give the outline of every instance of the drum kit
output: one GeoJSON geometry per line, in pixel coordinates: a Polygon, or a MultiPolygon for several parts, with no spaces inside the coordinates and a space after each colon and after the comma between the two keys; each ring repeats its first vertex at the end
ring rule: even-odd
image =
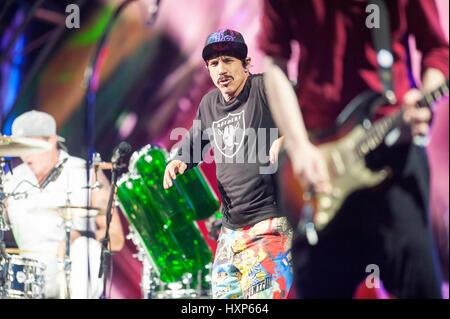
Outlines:
{"type": "MultiPolygon", "coordinates": [[[[132,240],[138,252],[134,257],[143,263],[141,285],[142,297],[146,299],[171,298],[210,298],[210,273],[212,253],[196,223],[214,215],[219,207],[219,202],[214,192],[199,168],[192,169],[179,176],[174,182],[174,186],[167,190],[163,188],[163,179],[165,167],[172,157],[165,150],[150,144],[133,153],[128,166],[128,172],[121,175],[117,182],[116,203],[120,207],[129,223],[130,232],[127,238],[132,240]]],[[[11,165],[4,157],[17,157],[42,152],[49,149],[48,143],[35,139],[0,136],[0,158],[1,162],[0,191],[0,298],[42,298],[44,289],[44,276],[45,266],[34,260],[19,255],[28,251],[12,248],[4,248],[3,232],[9,230],[5,217],[7,199],[15,194],[7,194],[3,192],[4,165],[11,165]]],[[[93,217],[103,213],[100,209],[93,207],[86,208],[72,205],[68,201],[67,205],[52,209],[64,220],[66,235],[71,231],[71,219],[79,217],[93,217]]],[[[65,259],[66,288],[70,275],[70,260],[65,259]]],[[[69,243],[66,239],[66,256],[69,256],[69,243]]],[[[102,169],[108,169],[110,163],[102,163],[102,169]]]]}
{"type": "MultiPolygon", "coordinates": [[[[6,203],[9,197],[20,198],[28,195],[21,193],[6,193],[3,188],[5,169],[5,165],[9,165],[9,170],[12,171],[10,160],[6,160],[5,157],[18,157],[40,153],[50,150],[50,144],[44,141],[32,138],[9,136],[0,136],[0,162],[1,166],[0,171],[0,299],[39,299],[44,298],[45,276],[46,265],[32,258],[25,258],[20,254],[35,254],[56,255],[56,251],[31,250],[27,250],[15,248],[6,248],[4,240],[4,232],[9,231],[10,228],[7,222],[6,213],[7,208],[6,203]]],[[[65,287],[70,287],[71,262],[70,259],[70,233],[72,230],[72,221],[77,218],[94,217],[105,212],[96,207],[76,206],[70,204],[69,193],[67,193],[66,205],[62,206],[52,207],[45,208],[45,212],[57,215],[62,219],[66,237],[65,253],[64,260],[62,261],[65,280],[61,285],[65,287]]],[[[70,298],[70,289],[66,288],[61,298],[70,298]]],[[[102,169],[109,169],[107,163],[97,163],[97,166],[102,169]]],[[[98,188],[98,185],[94,185],[89,188],[98,188]]]]}
{"type": "Polygon", "coordinates": [[[0,136],[0,234],[0,298],[42,298],[44,291],[44,276],[45,266],[37,261],[29,258],[25,258],[18,255],[12,255],[9,253],[21,253],[21,250],[12,251],[8,252],[5,246],[3,238],[4,232],[9,230],[6,220],[6,201],[11,194],[5,194],[3,186],[5,165],[8,164],[11,171],[11,162],[4,157],[17,157],[46,151],[50,149],[50,144],[43,141],[21,137],[5,136],[0,136]]]}

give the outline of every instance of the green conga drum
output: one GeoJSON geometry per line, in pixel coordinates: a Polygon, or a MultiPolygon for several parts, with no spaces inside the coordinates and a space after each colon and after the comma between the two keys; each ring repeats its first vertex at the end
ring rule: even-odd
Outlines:
{"type": "Polygon", "coordinates": [[[198,167],[195,167],[186,171],[181,175],[177,175],[176,181],[185,191],[192,205],[195,209],[195,220],[203,220],[213,215],[219,207],[219,202],[214,192],[208,182],[206,178],[198,167]]]}
{"type": "Polygon", "coordinates": [[[166,152],[158,148],[149,145],[134,153],[130,161],[129,169],[130,173],[120,179],[117,192],[122,208],[142,239],[159,273],[161,281],[170,282],[180,280],[184,273],[197,273],[212,260],[212,253],[194,222],[194,209],[188,197],[181,186],[176,183],[168,190],[163,189],[163,178],[166,165],[166,152]]]}
{"type": "Polygon", "coordinates": [[[167,164],[166,159],[167,153],[163,150],[154,146],[148,145],[132,155],[129,168],[130,172],[135,172],[140,175],[147,186],[157,206],[157,209],[164,213],[168,218],[166,222],[166,226],[177,230],[184,229],[186,225],[194,220],[195,210],[183,188],[178,185],[178,183],[174,183],[174,186],[168,189],[163,189],[163,180],[165,169],[167,164]]]}
{"type": "Polygon", "coordinates": [[[168,216],[163,216],[164,212],[162,212],[158,209],[158,205],[154,200],[143,180],[139,175],[125,174],[119,180],[117,184],[117,195],[120,205],[130,224],[134,226],[142,242],[155,265],[159,274],[161,280],[165,282],[172,282],[180,280],[185,273],[189,273],[193,270],[192,263],[184,253],[184,247],[181,246],[173,232],[166,227],[168,216]]]}

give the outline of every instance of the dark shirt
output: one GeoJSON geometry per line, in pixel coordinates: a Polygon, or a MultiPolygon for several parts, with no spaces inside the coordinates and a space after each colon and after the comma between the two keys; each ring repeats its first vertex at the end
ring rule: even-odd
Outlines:
{"type": "Polygon", "coordinates": [[[241,93],[235,98],[227,102],[222,95],[219,89],[215,89],[204,96],[199,106],[195,120],[189,132],[184,138],[177,155],[174,159],[178,159],[186,163],[189,169],[203,161],[210,146],[213,149],[218,187],[222,200],[222,212],[224,216],[223,224],[227,227],[233,229],[250,226],[260,221],[277,216],[274,194],[273,177],[275,166],[270,166],[268,155],[270,147],[275,139],[279,137],[275,124],[271,116],[265,94],[262,74],[249,76],[241,93]]]}
{"type": "MultiPolygon", "coordinates": [[[[297,40],[300,46],[300,59],[298,67],[298,97],[306,127],[310,129],[322,129],[330,126],[349,102],[360,93],[367,90],[383,92],[377,69],[376,54],[373,48],[371,29],[366,27],[366,19],[369,14],[365,11],[368,4],[367,0],[265,0],[261,28],[258,38],[261,49],[267,54],[271,56],[289,59],[291,54],[290,40],[297,40]]],[[[408,33],[415,36],[417,47],[422,53],[421,67],[422,71],[428,68],[436,68],[448,76],[449,70],[449,54],[448,45],[439,22],[439,17],[434,0],[386,0],[390,19],[392,49],[394,57],[393,71],[395,92],[398,101],[402,101],[404,95],[410,88],[407,39],[408,33]]],[[[378,110],[378,115],[388,115],[400,106],[382,106],[378,110]]]]}

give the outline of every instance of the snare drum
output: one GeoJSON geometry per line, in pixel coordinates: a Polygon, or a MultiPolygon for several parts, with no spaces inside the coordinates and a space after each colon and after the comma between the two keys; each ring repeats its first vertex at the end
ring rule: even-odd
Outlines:
{"type": "Polygon", "coordinates": [[[0,271],[4,276],[4,280],[3,284],[0,288],[0,296],[3,298],[28,299],[40,299],[44,297],[45,271],[46,266],[34,259],[27,258],[17,255],[9,255],[3,259],[0,271]]]}

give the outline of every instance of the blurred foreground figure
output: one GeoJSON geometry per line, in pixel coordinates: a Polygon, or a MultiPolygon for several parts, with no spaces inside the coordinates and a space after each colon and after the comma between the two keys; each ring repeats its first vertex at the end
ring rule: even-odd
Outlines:
{"type": "MultiPolygon", "coordinates": [[[[360,139],[353,140],[346,135],[352,146],[339,144],[326,148],[311,140],[321,132],[333,131],[341,113],[351,101],[358,106],[352,114],[361,119],[365,117],[364,92],[377,92],[380,97],[384,87],[379,75],[379,67],[371,29],[367,25],[369,1],[346,0],[342,1],[311,0],[307,1],[277,1],[265,0],[260,37],[260,47],[268,56],[265,62],[265,83],[271,111],[285,138],[286,149],[291,163],[291,176],[295,176],[299,187],[306,194],[320,200],[315,205],[321,209],[312,221],[322,228],[311,237],[311,222],[305,232],[303,213],[293,245],[293,262],[297,295],[302,298],[352,298],[357,286],[369,275],[365,285],[372,288],[381,280],[389,293],[398,298],[441,298],[441,280],[429,223],[429,168],[424,147],[415,142],[428,133],[431,113],[428,108],[415,108],[416,104],[429,107],[431,101],[448,92],[448,83],[444,84],[449,72],[448,44],[443,35],[434,1],[422,0],[385,1],[389,15],[391,55],[381,62],[388,66],[392,59],[393,87],[397,103],[377,106],[371,119],[385,122],[386,116],[396,114],[395,121],[384,128],[373,123],[371,131],[367,122],[364,129],[372,134],[361,133],[360,139]],[[335,215],[330,214],[331,208],[346,187],[367,173],[355,171],[360,162],[373,170],[389,167],[389,172],[370,188],[361,188],[344,196],[335,215]],[[410,33],[415,36],[418,49],[422,52],[422,91],[413,88],[409,76],[407,37],[410,33]],[[297,93],[285,76],[287,62],[291,56],[291,40],[298,41],[300,48],[297,93]],[[353,170],[341,184],[335,181],[353,170]],[[422,100],[423,92],[432,92],[426,100],[422,100]],[[386,133],[399,132],[398,139],[386,133]],[[350,152],[351,147],[359,152],[350,152]],[[347,151],[340,152],[340,146],[347,151]]],[[[288,215],[301,214],[292,210],[292,198],[283,198],[290,189],[285,187],[286,192],[280,192],[280,200],[288,204],[283,208],[288,215]]],[[[280,184],[284,183],[289,175],[281,175],[280,184]]]]}

